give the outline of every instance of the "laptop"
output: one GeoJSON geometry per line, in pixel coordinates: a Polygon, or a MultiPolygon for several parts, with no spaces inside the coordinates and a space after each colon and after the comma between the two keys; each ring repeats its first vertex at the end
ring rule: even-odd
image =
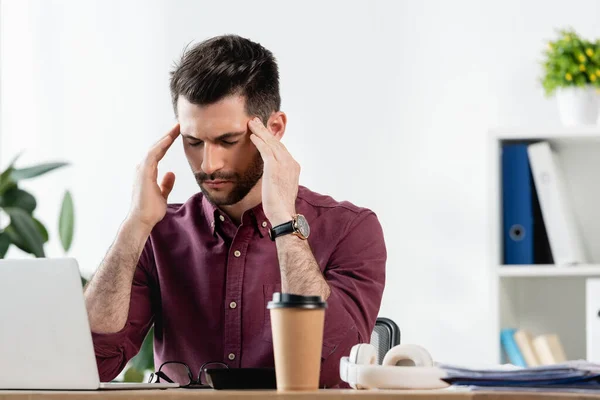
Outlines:
{"type": "Polygon", "coordinates": [[[85,306],[78,265],[74,258],[37,258],[33,259],[14,259],[0,260],[0,389],[56,390],[139,389],[161,389],[180,386],[172,383],[100,383],[88,318],[85,306]]]}

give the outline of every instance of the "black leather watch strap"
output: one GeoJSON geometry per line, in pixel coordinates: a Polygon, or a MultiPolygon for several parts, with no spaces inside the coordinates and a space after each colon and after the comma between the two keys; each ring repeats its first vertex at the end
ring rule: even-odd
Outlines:
{"type": "Polygon", "coordinates": [[[275,238],[281,236],[288,234],[290,234],[294,232],[294,222],[293,220],[286,223],[282,224],[281,224],[270,229],[269,234],[270,237],[272,241],[275,241],[275,238]]]}

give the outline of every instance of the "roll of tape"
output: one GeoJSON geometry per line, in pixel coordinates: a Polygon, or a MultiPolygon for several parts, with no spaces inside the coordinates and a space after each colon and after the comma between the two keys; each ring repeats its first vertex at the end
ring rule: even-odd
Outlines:
{"type": "Polygon", "coordinates": [[[431,355],[423,347],[412,344],[401,344],[394,347],[388,351],[383,360],[382,365],[389,366],[406,366],[429,367],[433,366],[433,361],[431,355]]]}

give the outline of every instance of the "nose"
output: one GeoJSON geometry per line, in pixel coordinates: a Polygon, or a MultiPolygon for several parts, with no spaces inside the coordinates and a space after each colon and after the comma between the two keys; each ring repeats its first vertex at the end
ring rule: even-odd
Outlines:
{"type": "Polygon", "coordinates": [[[223,159],[220,153],[220,148],[211,144],[205,142],[204,147],[203,162],[202,160],[201,169],[207,174],[209,175],[223,168],[223,159]]]}

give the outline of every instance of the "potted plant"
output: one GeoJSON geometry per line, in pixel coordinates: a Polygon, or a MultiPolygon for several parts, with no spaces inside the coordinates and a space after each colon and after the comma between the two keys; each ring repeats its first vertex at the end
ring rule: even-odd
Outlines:
{"type": "MultiPolygon", "coordinates": [[[[37,205],[35,197],[30,193],[18,187],[20,181],[33,178],[68,165],[63,162],[46,163],[19,169],[14,166],[19,156],[18,155],[0,175],[0,210],[8,217],[7,221],[0,230],[0,258],[4,258],[10,246],[14,245],[20,249],[37,257],[45,257],[44,244],[50,239],[45,225],[33,215],[37,205]]],[[[69,191],[65,191],[62,202],[59,219],[59,237],[62,246],[66,253],[72,244],[74,229],[74,210],[72,197],[69,191]]],[[[82,277],[82,283],[86,281],[82,277]]]]}
{"type": "Polygon", "coordinates": [[[548,41],[548,48],[544,51],[545,57],[543,64],[544,73],[541,80],[546,96],[556,95],[560,118],[562,123],[567,126],[588,125],[597,123],[600,107],[600,41],[592,42],[582,38],[572,29],[558,30],[558,38],[554,41],[548,41]]]}

